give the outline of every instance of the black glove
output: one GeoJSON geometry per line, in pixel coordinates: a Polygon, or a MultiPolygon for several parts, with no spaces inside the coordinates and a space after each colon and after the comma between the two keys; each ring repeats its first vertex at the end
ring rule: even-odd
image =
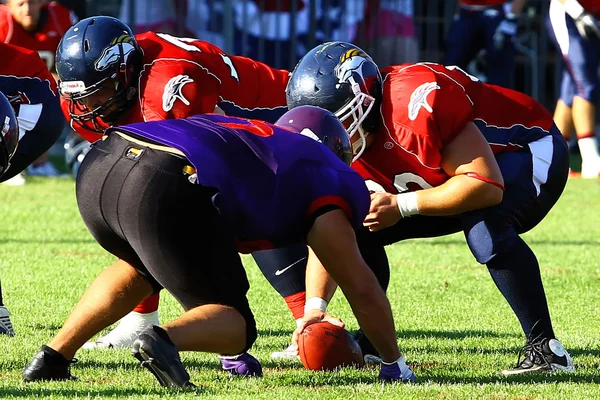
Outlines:
{"type": "Polygon", "coordinates": [[[518,24],[518,16],[511,14],[507,14],[505,18],[498,26],[495,32],[493,37],[495,49],[501,49],[505,46],[507,42],[511,41],[517,32],[518,24]]]}
{"type": "Polygon", "coordinates": [[[598,21],[594,16],[587,12],[583,12],[575,19],[575,23],[578,30],[581,36],[585,39],[595,39],[600,38],[600,27],[598,21]]]}

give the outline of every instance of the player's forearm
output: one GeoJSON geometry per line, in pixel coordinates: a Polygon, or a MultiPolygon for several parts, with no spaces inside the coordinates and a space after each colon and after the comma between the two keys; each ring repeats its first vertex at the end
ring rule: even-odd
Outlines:
{"type": "Polygon", "coordinates": [[[307,301],[311,299],[322,299],[328,304],[335,292],[337,285],[333,279],[327,272],[310,247],[309,248],[309,253],[306,270],[306,297],[307,301]]]}
{"type": "Polygon", "coordinates": [[[361,287],[369,289],[367,290],[356,290],[356,288],[342,288],[347,299],[354,313],[361,328],[379,352],[385,362],[392,362],[398,359],[401,355],[399,351],[396,339],[394,323],[390,305],[388,300],[372,272],[366,268],[366,273],[361,276],[360,281],[362,282],[361,287]]]}
{"type": "Polygon", "coordinates": [[[423,190],[416,192],[419,214],[433,216],[442,216],[455,215],[473,210],[480,209],[496,205],[502,200],[503,193],[502,189],[492,184],[464,175],[458,175],[451,178],[442,185],[432,188],[423,190]]]}

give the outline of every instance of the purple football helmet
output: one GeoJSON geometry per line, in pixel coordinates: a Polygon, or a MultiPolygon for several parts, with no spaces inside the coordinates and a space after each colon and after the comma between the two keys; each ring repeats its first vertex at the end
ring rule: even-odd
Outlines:
{"type": "Polygon", "coordinates": [[[338,118],[331,112],[319,107],[306,105],[296,107],[282,115],[274,125],[280,126],[307,136],[323,144],[331,150],[339,158],[349,166],[352,161],[352,146],[346,130],[338,118]]]}

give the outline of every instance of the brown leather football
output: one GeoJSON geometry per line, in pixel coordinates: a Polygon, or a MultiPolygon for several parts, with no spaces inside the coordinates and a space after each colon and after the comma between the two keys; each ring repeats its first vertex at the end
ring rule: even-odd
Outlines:
{"type": "Polygon", "coordinates": [[[331,324],[327,322],[321,322],[307,326],[298,339],[298,349],[300,358],[305,368],[312,370],[321,370],[330,371],[343,366],[363,366],[364,362],[362,352],[358,344],[350,334],[343,328],[331,324]]]}

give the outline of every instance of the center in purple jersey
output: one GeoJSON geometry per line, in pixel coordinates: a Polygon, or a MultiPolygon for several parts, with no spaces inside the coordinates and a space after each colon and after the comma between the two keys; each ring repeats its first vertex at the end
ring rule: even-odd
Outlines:
{"type": "Polygon", "coordinates": [[[175,148],[183,152],[196,170],[199,185],[217,188],[219,192],[214,198],[213,203],[230,227],[238,242],[238,252],[249,252],[271,248],[305,240],[312,221],[311,215],[321,207],[335,205],[345,212],[356,230],[360,227],[368,211],[370,198],[363,179],[354,171],[335,156],[328,148],[312,139],[265,122],[210,114],[193,116],[185,119],[169,120],[127,125],[111,129],[121,131],[175,148]]]}

